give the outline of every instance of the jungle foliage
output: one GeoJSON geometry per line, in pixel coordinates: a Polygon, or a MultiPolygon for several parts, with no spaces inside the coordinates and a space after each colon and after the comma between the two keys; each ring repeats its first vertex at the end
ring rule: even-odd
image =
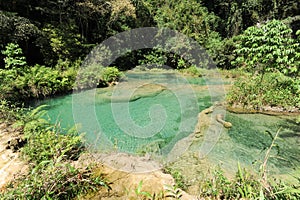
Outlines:
{"type": "Polygon", "coordinates": [[[259,110],[266,106],[273,106],[282,107],[288,110],[299,108],[300,96],[300,84],[299,80],[300,70],[300,48],[299,31],[296,32],[295,38],[291,37],[293,32],[287,25],[280,21],[276,20],[272,20],[259,27],[255,26],[250,27],[241,34],[235,37],[235,58],[230,62],[233,66],[251,74],[236,81],[228,96],[228,101],[230,104],[241,105],[248,108],[259,110]]]}
{"type": "MultiPolygon", "coordinates": [[[[243,1],[197,0],[188,1],[136,0],[117,0],[97,1],[93,0],[31,1],[18,0],[14,1],[8,1],[0,0],[0,7],[0,61],[1,97],[11,99],[42,98],[68,92],[74,88],[82,89],[97,86],[110,85],[100,75],[89,72],[79,74],[82,81],[75,85],[76,74],[81,62],[91,49],[114,34],[135,28],[153,26],[162,28],[166,27],[180,32],[193,39],[205,49],[219,68],[226,69],[241,68],[252,73],[263,77],[266,72],[282,73],[287,77],[297,79],[299,75],[299,47],[300,3],[296,0],[247,0],[243,1]]],[[[164,52],[158,47],[153,49],[143,49],[131,52],[117,59],[110,67],[115,67],[120,70],[127,70],[140,65],[152,64],[165,65],[177,69],[187,69],[195,65],[181,56],[170,52],[164,52]]],[[[181,48],[180,43],[176,42],[172,48],[181,48]]],[[[113,77],[120,72],[111,71],[113,77]]],[[[98,69],[105,66],[94,66],[98,69]]],[[[290,87],[299,87],[299,85],[294,85],[290,87]]]]}

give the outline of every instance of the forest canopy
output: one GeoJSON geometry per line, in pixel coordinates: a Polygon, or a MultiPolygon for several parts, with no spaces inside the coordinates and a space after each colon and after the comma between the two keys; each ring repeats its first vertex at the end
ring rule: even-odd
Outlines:
{"type": "MultiPolygon", "coordinates": [[[[154,26],[159,27],[166,27],[177,30],[194,39],[209,50],[218,63],[220,67],[229,67],[227,60],[231,52],[227,52],[228,45],[226,41],[232,37],[240,34],[249,27],[263,24],[273,19],[282,20],[292,29],[291,35],[295,38],[300,25],[300,4],[298,0],[247,0],[243,1],[231,0],[220,1],[216,0],[169,1],[155,0],[110,0],[106,1],[98,0],[62,0],[58,1],[50,0],[45,1],[21,0],[10,1],[0,0],[0,49],[4,50],[8,43],[17,43],[22,49],[28,63],[32,65],[41,64],[53,67],[60,61],[68,60],[72,61],[84,58],[92,47],[115,34],[133,28],[154,26]]],[[[2,53],[1,58],[1,69],[4,65],[2,53]]]]}
{"type": "MultiPolygon", "coordinates": [[[[116,75],[120,73],[111,68],[112,76],[104,81],[101,75],[91,78],[91,72],[85,73],[81,84],[73,86],[77,71],[82,61],[94,47],[115,34],[135,28],[146,27],[168,28],[184,34],[204,47],[220,69],[241,69],[246,72],[261,76],[261,80],[269,73],[278,73],[276,77],[282,77],[281,74],[291,80],[294,96],[299,90],[299,82],[300,38],[300,2],[296,0],[202,0],[171,0],[167,1],[157,0],[52,0],[41,1],[27,0],[18,0],[12,1],[0,0],[0,80],[3,84],[0,88],[2,98],[16,99],[39,98],[68,92],[75,88],[85,88],[108,85],[107,80],[117,80],[116,75]],[[86,83],[89,78],[94,83],[86,83]]],[[[131,52],[119,58],[110,66],[122,71],[134,68],[139,65],[150,63],[156,63],[169,66],[175,69],[186,69],[194,66],[179,55],[162,51],[158,48],[144,49],[131,52]]],[[[99,66],[94,66],[95,73],[101,73],[99,66]]]]}

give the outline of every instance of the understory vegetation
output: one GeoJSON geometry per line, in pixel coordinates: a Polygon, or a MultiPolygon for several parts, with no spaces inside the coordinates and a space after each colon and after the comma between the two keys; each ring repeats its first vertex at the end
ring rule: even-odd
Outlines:
{"type": "Polygon", "coordinates": [[[248,171],[239,167],[235,177],[233,179],[229,179],[225,176],[223,171],[220,169],[215,170],[211,176],[213,177],[205,180],[199,185],[200,191],[199,190],[200,197],[208,197],[211,199],[279,199],[299,199],[300,195],[300,181],[298,178],[298,185],[293,185],[287,184],[282,181],[274,180],[269,180],[263,183],[260,177],[256,174],[252,174],[248,171]]]}
{"type": "Polygon", "coordinates": [[[1,83],[0,90],[0,98],[15,101],[25,101],[33,98],[38,99],[42,99],[61,94],[65,94],[74,90],[87,89],[98,86],[102,87],[106,86],[122,77],[122,73],[115,67],[108,67],[96,66],[91,69],[83,71],[83,73],[77,73],[80,67],[81,61],[79,60],[72,62],[58,62],[54,68],[45,67],[47,66],[37,64],[33,66],[28,66],[22,53],[22,49],[16,44],[10,43],[2,53],[6,55],[5,60],[5,69],[0,69],[0,79],[1,83]]]}
{"type": "Polygon", "coordinates": [[[84,150],[82,143],[82,138],[76,131],[71,129],[66,133],[63,134],[63,130],[57,125],[51,125],[43,118],[46,113],[42,106],[26,113],[23,111],[16,110],[8,107],[7,103],[2,102],[0,114],[2,118],[10,121],[14,121],[14,125],[23,131],[22,139],[25,143],[24,147],[21,147],[20,152],[24,159],[28,164],[28,170],[24,173],[19,174],[6,186],[6,190],[0,194],[0,199],[71,199],[92,191],[99,190],[100,186],[109,189],[109,183],[101,176],[96,176],[93,172],[93,166],[92,162],[89,166],[75,166],[73,161],[78,159],[80,155],[84,150]],[[8,110],[12,111],[16,114],[11,115],[6,112],[8,110]]]}
{"type": "MultiPolygon", "coordinates": [[[[216,199],[286,199],[295,200],[300,198],[300,176],[294,176],[295,180],[293,184],[283,181],[274,177],[269,177],[268,171],[270,159],[274,158],[277,152],[281,151],[277,141],[282,139],[280,135],[281,131],[281,127],[274,133],[266,132],[269,136],[271,141],[270,145],[266,147],[261,151],[265,153],[257,164],[259,169],[255,170],[255,167],[246,169],[241,167],[239,163],[237,165],[237,170],[235,176],[228,178],[220,166],[217,166],[202,173],[201,177],[195,185],[197,185],[197,196],[200,200],[201,198],[216,199]]],[[[195,186],[190,184],[184,177],[184,172],[168,167],[170,168],[166,168],[166,172],[170,173],[174,178],[175,182],[175,187],[184,190],[188,190],[189,186],[195,186]]],[[[300,173],[300,167],[296,168],[300,173]]]]}
{"type": "Polygon", "coordinates": [[[279,72],[275,73],[268,72],[262,77],[258,75],[250,75],[252,74],[245,75],[237,80],[234,84],[230,92],[228,93],[227,100],[230,105],[243,107],[243,108],[247,109],[264,110],[267,106],[274,107],[278,107],[284,109],[282,110],[291,111],[300,108],[300,79],[293,78],[285,75],[279,72]]]}
{"type": "Polygon", "coordinates": [[[268,178],[268,162],[272,157],[271,153],[273,149],[277,149],[279,152],[277,141],[280,137],[280,127],[275,134],[267,132],[272,140],[270,146],[265,148],[265,154],[263,159],[259,165],[259,170],[257,173],[251,172],[241,168],[240,164],[238,162],[238,169],[235,177],[231,180],[224,176],[224,172],[220,169],[215,170],[213,173],[212,178],[207,180],[200,183],[200,192],[201,196],[205,196],[212,197],[218,199],[293,199],[297,200],[300,196],[300,177],[294,177],[297,179],[297,183],[293,185],[291,184],[285,184],[284,181],[268,178]]]}

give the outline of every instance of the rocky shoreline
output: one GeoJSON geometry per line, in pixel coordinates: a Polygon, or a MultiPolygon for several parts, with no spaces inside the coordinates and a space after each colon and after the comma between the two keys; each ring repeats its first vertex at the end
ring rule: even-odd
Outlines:
{"type": "MultiPolygon", "coordinates": [[[[105,199],[109,200],[126,199],[131,199],[136,196],[135,190],[142,181],[143,185],[142,190],[152,193],[158,193],[167,189],[166,185],[171,186],[175,184],[174,178],[169,174],[165,174],[162,169],[156,167],[155,170],[149,170],[149,161],[145,162],[145,158],[141,157],[129,156],[131,155],[116,153],[118,154],[107,155],[101,154],[101,156],[94,154],[84,154],[80,156],[79,160],[72,163],[71,164],[79,168],[94,162],[98,166],[95,170],[104,175],[110,181],[110,185],[113,191],[107,191],[102,189],[91,194],[83,195],[81,199],[105,199]],[[122,163],[128,167],[124,172],[124,169],[103,164],[100,158],[104,156],[106,159],[109,155],[111,159],[122,163]],[[144,167],[144,173],[138,172],[134,172],[136,168],[129,168],[135,165],[140,167],[144,167]]],[[[0,192],[4,191],[7,184],[14,180],[18,175],[28,173],[28,163],[22,159],[19,150],[26,142],[22,138],[22,130],[13,127],[13,124],[4,122],[0,122],[0,192]]],[[[197,198],[190,195],[181,190],[182,198],[184,200],[192,200],[197,198]]]]}
{"type": "MultiPolygon", "coordinates": [[[[0,192],[6,188],[4,187],[20,173],[26,173],[28,170],[28,164],[20,158],[19,149],[27,142],[22,139],[22,129],[15,128],[12,123],[0,122],[0,192]]],[[[133,191],[144,178],[145,180],[143,189],[155,192],[160,189],[163,190],[163,186],[167,181],[169,185],[174,185],[174,179],[171,177],[163,173],[160,169],[154,172],[141,174],[124,172],[123,170],[113,169],[107,166],[102,166],[101,171],[105,172],[108,178],[112,178],[118,180],[119,176],[123,176],[128,178],[120,179],[121,181],[116,181],[114,187],[116,195],[124,197],[125,194],[123,190],[127,185],[128,181],[133,182],[128,189],[133,191]]],[[[258,113],[270,115],[291,115],[300,116],[300,111],[298,107],[290,110],[278,107],[265,107],[261,109],[251,109],[236,105],[232,106],[229,106],[224,103],[220,103],[214,106],[224,106],[227,111],[241,114],[258,113]]],[[[192,135],[196,139],[203,136],[203,129],[207,128],[205,123],[211,123],[207,115],[213,111],[213,106],[199,113],[200,116],[205,115],[201,119],[201,124],[197,124],[195,131],[192,135]]],[[[125,160],[128,166],[127,160],[133,167],[132,163],[136,163],[136,158],[130,158],[126,155],[117,154],[118,158],[112,160],[122,160],[121,157],[125,160]]],[[[94,195],[98,197],[102,195],[108,195],[103,199],[114,199],[117,197],[103,192],[94,195]]],[[[193,199],[194,197],[182,191],[184,195],[185,199],[193,199]]],[[[143,164],[143,162],[137,162],[143,166],[147,166],[147,163],[143,164]]],[[[189,160],[192,156],[188,156],[189,160]]],[[[101,164],[101,161],[96,163],[101,164]]]]}
{"type": "Polygon", "coordinates": [[[278,116],[279,115],[284,115],[295,116],[300,115],[300,108],[294,107],[289,109],[283,108],[285,107],[271,106],[264,106],[257,109],[255,109],[252,107],[246,107],[242,105],[234,104],[236,105],[226,105],[226,110],[229,110],[227,111],[239,114],[261,114],[278,116]]]}

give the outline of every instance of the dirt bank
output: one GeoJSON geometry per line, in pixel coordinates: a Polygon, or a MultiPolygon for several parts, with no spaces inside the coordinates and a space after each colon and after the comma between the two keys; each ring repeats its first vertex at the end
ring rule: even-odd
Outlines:
{"type": "Polygon", "coordinates": [[[20,158],[20,154],[18,150],[19,147],[22,146],[23,140],[22,141],[21,131],[13,127],[11,124],[7,123],[0,123],[0,191],[4,189],[5,185],[9,183],[18,173],[25,173],[28,168],[25,162],[20,158]]]}

